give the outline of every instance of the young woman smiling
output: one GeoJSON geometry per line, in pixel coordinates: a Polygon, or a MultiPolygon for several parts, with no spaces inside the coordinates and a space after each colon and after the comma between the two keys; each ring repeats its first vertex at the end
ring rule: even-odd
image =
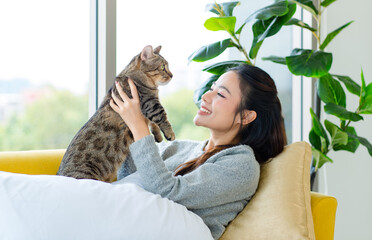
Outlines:
{"type": "Polygon", "coordinates": [[[259,68],[247,65],[241,65],[223,74],[203,96],[201,106],[194,119],[195,125],[208,128],[210,132],[210,138],[202,142],[179,140],[157,144],[150,132],[140,109],[138,94],[133,82],[129,81],[133,98],[128,98],[123,91],[119,91],[124,102],[114,97],[110,104],[113,109],[122,117],[132,132],[135,141],[130,147],[130,155],[123,165],[118,174],[118,184],[128,182],[135,183],[149,191],[183,205],[188,209],[200,216],[211,231],[212,236],[217,239],[221,236],[229,222],[233,220],[249,201],[257,189],[260,172],[260,166],[281,152],[286,144],[286,137],[280,103],[274,81],[268,74],[259,68]]]}

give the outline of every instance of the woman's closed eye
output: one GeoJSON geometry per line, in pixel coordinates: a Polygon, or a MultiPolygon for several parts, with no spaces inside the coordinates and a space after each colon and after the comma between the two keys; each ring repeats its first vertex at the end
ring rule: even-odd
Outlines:
{"type": "MultiPolygon", "coordinates": [[[[225,97],[222,93],[218,92],[217,91],[217,95],[223,98],[225,98],[225,97]]],[[[211,87],[208,91],[214,91],[211,87]]]]}

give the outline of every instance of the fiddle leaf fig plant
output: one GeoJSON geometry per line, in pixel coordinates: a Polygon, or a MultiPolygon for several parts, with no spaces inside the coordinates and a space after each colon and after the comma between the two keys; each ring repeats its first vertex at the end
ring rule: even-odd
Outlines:
{"type": "Polygon", "coordinates": [[[263,58],[263,60],[269,60],[276,63],[286,65],[291,73],[295,75],[317,78],[316,86],[317,90],[317,97],[324,105],[323,109],[326,114],[335,116],[339,123],[336,124],[326,119],[323,123],[320,120],[320,111],[315,113],[313,109],[310,110],[313,126],[309,134],[309,140],[312,146],[313,160],[313,171],[315,172],[327,162],[334,162],[327,154],[332,150],[336,151],[343,150],[354,153],[360,144],[364,145],[372,157],[372,146],[368,140],[358,135],[355,129],[351,124],[364,119],[362,114],[372,114],[372,83],[366,86],[362,69],[361,76],[362,87],[349,77],[330,73],[333,58],[331,53],[324,50],[338,34],[354,21],[350,21],[338,28],[327,34],[324,39],[321,35],[321,15],[326,8],[337,0],[321,0],[316,8],[311,0],[294,0],[294,2],[310,13],[317,23],[317,28],[312,28],[307,24],[297,19],[290,19],[285,25],[294,25],[311,32],[317,41],[317,49],[305,49],[297,48],[293,49],[290,55],[286,57],[271,56],[263,58]],[[343,85],[351,93],[359,97],[359,104],[357,109],[351,111],[346,108],[346,95],[343,85]]]}
{"type": "Polygon", "coordinates": [[[313,126],[309,134],[309,140],[312,146],[313,160],[313,167],[311,171],[315,172],[326,163],[334,161],[327,154],[332,150],[336,151],[343,150],[354,153],[361,143],[368,151],[372,157],[372,146],[366,138],[359,136],[352,124],[363,119],[363,114],[372,114],[372,83],[366,85],[363,72],[361,72],[361,86],[348,76],[330,73],[333,59],[333,54],[324,50],[338,34],[354,21],[350,21],[329,33],[325,38],[321,35],[321,19],[324,10],[337,0],[320,0],[316,7],[311,0],[276,0],[274,3],[252,12],[241,25],[237,26],[233,10],[240,4],[238,1],[206,4],[206,10],[216,15],[206,20],[204,24],[205,28],[211,31],[226,31],[227,38],[201,47],[189,56],[188,61],[205,62],[215,58],[229,48],[234,48],[241,52],[244,60],[232,60],[215,63],[204,67],[203,71],[213,74],[203,83],[200,88],[195,91],[194,98],[195,104],[199,106],[201,101],[201,97],[221,75],[230,68],[244,63],[254,65],[260,49],[265,39],[273,36],[279,32],[283,26],[296,26],[311,32],[317,41],[317,49],[309,49],[295,48],[287,57],[271,56],[262,59],[287,66],[290,72],[295,75],[317,78],[316,86],[317,90],[317,99],[323,103],[325,113],[336,117],[338,124],[326,119],[323,123],[320,119],[320,111],[310,110],[313,126]],[[293,17],[297,9],[297,5],[310,13],[317,23],[316,28],[293,17]],[[344,87],[351,93],[359,97],[359,104],[356,110],[348,110],[346,106],[346,96],[344,87]],[[253,40],[248,43],[242,43],[240,39],[242,30],[252,21],[253,40]]]}

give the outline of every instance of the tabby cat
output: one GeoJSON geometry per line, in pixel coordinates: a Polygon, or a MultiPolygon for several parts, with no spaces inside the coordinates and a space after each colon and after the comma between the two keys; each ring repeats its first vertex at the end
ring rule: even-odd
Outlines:
{"type": "MultiPolygon", "coordinates": [[[[109,106],[112,91],[120,100],[121,98],[114,84],[109,90],[98,110],[78,132],[72,140],[65,153],[58,171],[56,175],[60,175],[82,179],[93,179],[107,182],[111,182],[115,180],[117,170],[126,158],[129,152],[129,145],[134,141],[132,134],[120,116],[109,106]]],[[[119,83],[128,96],[131,97],[128,78],[132,79],[136,86],[138,91],[142,113],[147,119],[150,128],[157,142],[162,141],[161,130],[167,140],[175,140],[175,135],[170,124],[167,119],[166,113],[159,101],[158,94],[158,85],[168,83],[172,77],[172,73],[169,70],[167,62],[159,53],[161,45],[154,49],[150,46],[146,46],[141,53],[134,57],[130,63],[125,68],[116,78],[119,83]]]]}

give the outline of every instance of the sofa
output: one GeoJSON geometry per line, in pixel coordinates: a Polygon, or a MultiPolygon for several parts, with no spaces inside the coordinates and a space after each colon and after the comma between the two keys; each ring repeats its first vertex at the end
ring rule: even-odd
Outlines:
{"type": "MultiPolygon", "coordinates": [[[[261,167],[260,182],[256,193],[249,203],[239,215],[228,225],[224,234],[220,239],[224,240],[235,239],[306,239],[329,240],[333,239],[337,204],[337,200],[333,197],[310,191],[310,178],[311,148],[307,142],[297,142],[286,146],[283,152],[261,167]]],[[[55,175],[66,149],[58,149],[56,150],[45,150],[0,152],[0,171],[36,175],[55,175]]]]}

